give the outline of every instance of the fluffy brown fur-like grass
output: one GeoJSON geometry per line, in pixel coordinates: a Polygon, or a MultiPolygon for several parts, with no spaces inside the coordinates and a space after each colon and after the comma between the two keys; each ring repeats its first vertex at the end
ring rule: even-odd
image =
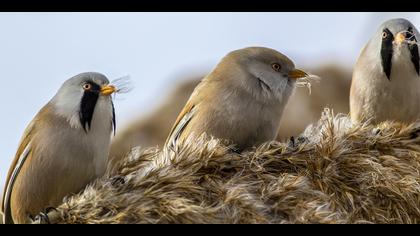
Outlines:
{"type": "Polygon", "coordinates": [[[53,223],[420,223],[420,139],[417,134],[420,129],[420,122],[409,125],[394,123],[384,123],[376,127],[366,125],[352,126],[346,117],[335,116],[327,109],[319,122],[307,128],[301,136],[284,143],[272,142],[242,153],[237,153],[229,146],[223,145],[221,141],[204,137],[177,145],[176,150],[134,149],[126,158],[115,165],[110,173],[118,173],[125,181],[120,181],[113,176],[100,179],[86,188],[83,193],[69,197],[51,219],[53,223]]]}

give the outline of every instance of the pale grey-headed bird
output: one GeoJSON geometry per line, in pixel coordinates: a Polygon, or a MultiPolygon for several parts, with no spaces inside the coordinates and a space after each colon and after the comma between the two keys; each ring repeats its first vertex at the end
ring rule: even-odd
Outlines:
{"type": "Polygon", "coordinates": [[[115,128],[115,114],[111,94],[116,92],[116,87],[109,84],[108,80],[104,75],[97,73],[82,73],[66,81],[55,95],[39,112],[25,130],[15,157],[8,174],[3,196],[2,211],[4,215],[3,223],[30,223],[32,218],[47,208],[58,206],[66,195],[79,192],[89,183],[96,178],[102,176],[105,172],[112,132],[115,128]]]}
{"type": "Polygon", "coordinates": [[[419,53],[417,42],[419,38],[419,34],[415,26],[405,19],[393,19],[383,23],[363,49],[355,66],[353,74],[350,95],[350,114],[353,122],[369,122],[375,124],[386,120],[390,120],[408,123],[420,118],[420,81],[419,70],[420,66],[419,53]]]}
{"type": "Polygon", "coordinates": [[[286,104],[294,88],[297,79],[308,75],[304,72],[295,68],[294,63],[284,55],[272,49],[261,47],[250,47],[233,51],[226,55],[212,71],[197,86],[175,122],[165,144],[173,147],[175,142],[184,140],[191,135],[197,137],[204,133],[213,137],[226,140],[235,145],[237,149],[242,150],[275,139],[277,135],[282,114],[286,104]]]}

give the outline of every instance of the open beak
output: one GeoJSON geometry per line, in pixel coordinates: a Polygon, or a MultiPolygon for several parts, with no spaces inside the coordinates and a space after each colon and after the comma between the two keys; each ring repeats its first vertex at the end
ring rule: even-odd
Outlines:
{"type": "Polygon", "coordinates": [[[403,33],[399,32],[396,36],[394,40],[394,42],[398,43],[399,44],[403,43],[406,39],[405,35],[403,33]]]}
{"type": "Polygon", "coordinates": [[[288,73],[288,77],[293,79],[297,79],[307,77],[308,75],[307,73],[303,71],[298,69],[295,69],[293,70],[288,73]]]}
{"type": "Polygon", "coordinates": [[[104,96],[108,96],[112,94],[117,91],[117,88],[115,86],[111,85],[105,85],[107,86],[103,86],[100,91],[100,94],[104,96]]]}

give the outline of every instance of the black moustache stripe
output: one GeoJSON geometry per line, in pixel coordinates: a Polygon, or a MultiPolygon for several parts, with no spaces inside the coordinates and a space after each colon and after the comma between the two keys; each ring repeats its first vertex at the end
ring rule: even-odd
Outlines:
{"type": "Polygon", "coordinates": [[[383,32],[387,35],[385,38],[382,38],[381,55],[381,59],[383,71],[389,80],[391,80],[390,79],[392,64],[393,47],[392,43],[394,39],[394,37],[389,29],[385,28],[383,32]]]}
{"type": "MultiPolygon", "coordinates": [[[[415,70],[416,68],[417,75],[419,75],[420,66],[419,51],[417,44],[410,44],[409,43],[408,48],[410,51],[411,56],[411,60],[413,63],[415,70]]],[[[407,31],[411,33],[405,33],[405,37],[410,39],[417,43],[417,40],[412,27],[408,27],[408,29],[407,31]]]]}
{"type": "Polygon", "coordinates": [[[80,113],[79,113],[81,125],[86,132],[90,129],[92,120],[93,118],[94,111],[99,97],[99,92],[100,88],[99,86],[95,84],[90,84],[92,85],[92,89],[84,92],[81,102],[80,113]]]}
{"type": "Polygon", "coordinates": [[[116,133],[116,121],[115,110],[113,102],[111,100],[112,108],[112,114],[113,112],[112,116],[113,114],[112,120],[112,124],[114,133],[114,137],[116,133]]]}
{"type": "Polygon", "coordinates": [[[412,44],[414,45],[409,45],[409,49],[411,54],[411,60],[413,63],[416,71],[419,76],[420,74],[420,65],[419,50],[417,44],[412,44]]]}

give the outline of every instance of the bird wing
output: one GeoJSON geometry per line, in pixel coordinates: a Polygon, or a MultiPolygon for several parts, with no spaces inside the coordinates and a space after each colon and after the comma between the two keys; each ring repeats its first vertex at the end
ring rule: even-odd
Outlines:
{"type": "Polygon", "coordinates": [[[177,118],[174,125],[171,130],[169,135],[165,143],[165,145],[169,145],[169,147],[174,147],[175,143],[178,139],[189,122],[190,122],[196,111],[196,106],[192,103],[189,101],[184,107],[183,109],[177,118]]]}
{"type": "Polygon", "coordinates": [[[189,99],[179,115],[178,116],[173,126],[165,143],[165,146],[169,145],[170,148],[173,149],[175,143],[181,135],[185,129],[187,125],[195,115],[197,111],[197,106],[200,100],[201,100],[200,95],[202,95],[202,91],[209,81],[206,76],[196,87],[192,93],[189,99]]]}
{"type": "Polygon", "coordinates": [[[24,134],[16,155],[13,161],[7,177],[6,182],[5,188],[3,194],[3,201],[1,206],[3,214],[3,223],[6,224],[13,223],[11,212],[11,194],[16,180],[19,173],[21,169],[31,152],[31,144],[30,142],[33,131],[33,121],[28,127],[24,134]]]}

